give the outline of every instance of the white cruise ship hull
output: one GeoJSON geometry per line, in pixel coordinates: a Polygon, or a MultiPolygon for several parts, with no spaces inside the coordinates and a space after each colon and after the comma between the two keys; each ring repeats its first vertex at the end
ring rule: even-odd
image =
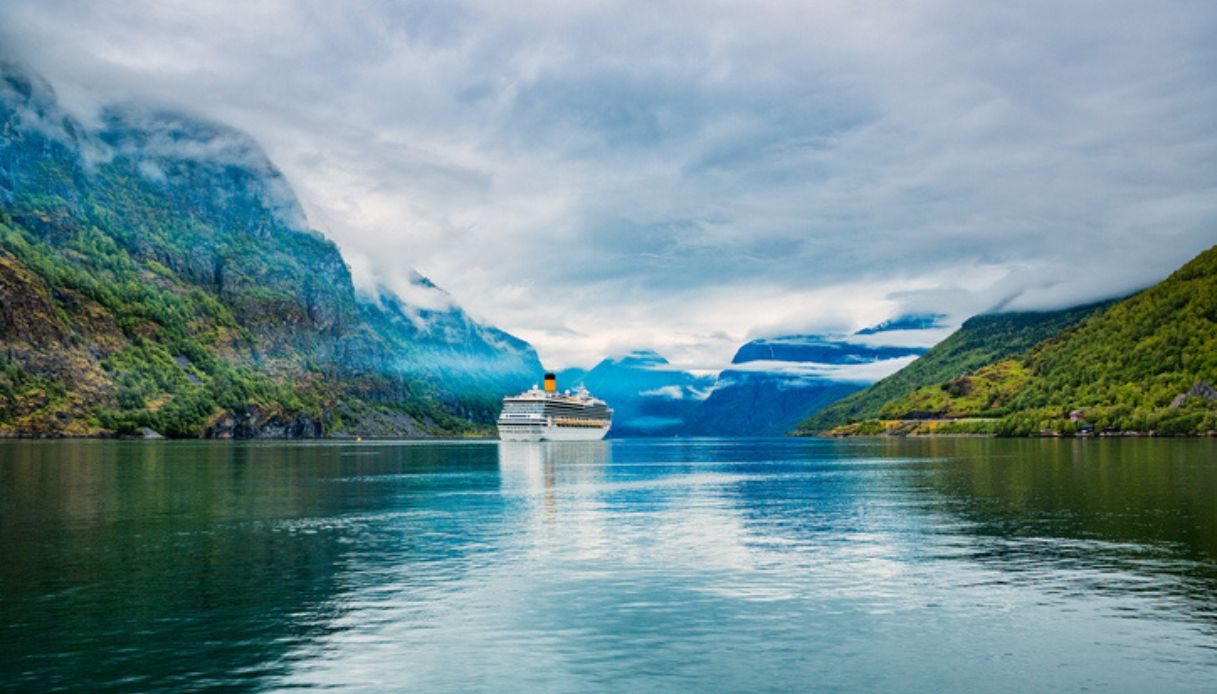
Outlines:
{"type": "Polygon", "coordinates": [[[577,426],[564,426],[556,424],[513,424],[498,426],[499,438],[503,441],[525,441],[529,442],[544,441],[595,441],[603,439],[608,433],[610,426],[597,427],[577,426]]]}
{"type": "Polygon", "coordinates": [[[556,376],[548,372],[545,377],[545,391],[534,387],[518,396],[503,397],[503,406],[497,421],[500,440],[506,441],[597,441],[603,439],[611,427],[613,412],[603,400],[595,398],[581,385],[563,394],[556,393],[556,376]]]}

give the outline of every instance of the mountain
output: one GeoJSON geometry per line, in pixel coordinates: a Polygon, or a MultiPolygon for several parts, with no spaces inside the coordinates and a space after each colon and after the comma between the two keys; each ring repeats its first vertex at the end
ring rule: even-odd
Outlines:
{"type": "MultiPolygon", "coordinates": [[[[852,337],[840,338],[816,335],[795,335],[769,339],[754,340],[742,346],[733,358],[732,364],[740,364],[762,361],[770,361],[840,365],[868,363],[893,359],[919,354],[926,350],[901,346],[859,344],[851,341],[852,337]]],[[[859,331],[855,336],[876,334],[884,331],[868,328],[865,332],[859,331]]]]}
{"type": "Polygon", "coordinates": [[[713,391],[695,410],[681,433],[710,436],[778,436],[788,431],[810,412],[814,412],[864,387],[862,383],[845,382],[811,376],[765,372],[725,370],[720,375],[713,391]]]}
{"type": "Polygon", "coordinates": [[[886,403],[906,396],[921,387],[937,383],[979,368],[996,360],[1016,354],[1108,307],[1111,301],[1051,312],[1016,312],[980,315],[967,320],[956,332],[902,369],[864,389],[845,397],[803,420],[793,432],[799,435],[813,435],[854,420],[876,418],[886,403]]]}
{"type": "Polygon", "coordinates": [[[880,413],[884,418],[927,417],[971,417],[997,421],[984,425],[995,434],[1024,435],[1047,429],[1071,434],[1081,421],[1101,430],[1191,434],[1217,430],[1217,376],[1217,250],[1215,246],[1196,257],[1161,283],[1121,301],[1022,352],[989,361],[983,368],[926,386],[886,404],[880,413]]]}
{"type": "Polygon", "coordinates": [[[595,395],[604,399],[614,410],[612,436],[670,436],[686,433],[686,422],[714,382],[714,378],[698,376],[670,368],[668,360],[654,351],[640,350],[602,361],[585,373],[578,370],[567,370],[558,374],[559,390],[584,385],[595,395]]]}
{"type": "MultiPolygon", "coordinates": [[[[808,415],[864,387],[875,378],[873,369],[896,368],[908,358],[923,353],[925,348],[859,343],[859,337],[887,331],[877,326],[848,336],[799,335],[753,340],[740,347],[731,362],[737,368],[728,368],[720,373],[710,394],[694,411],[684,431],[696,435],[747,436],[783,435],[808,415]]],[[[913,323],[896,321],[883,324],[905,326],[913,323]]],[[[897,327],[892,330],[915,329],[897,327]]]]}
{"type": "MultiPolygon", "coordinates": [[[[664,357],[652,351],[638,351],[602,361],[589,371],[571,369],[558,373],[559,388],[584,385],[615,408],[613,435],[618,436],[760,436],[785,434],[807,415],[859,389],[925,351],[924,347],[881,344],[893,332],[940,328],[941,315],[900,317],[849,336],[797,335],[753,340],[738,348],[731,365],[716,377],[698,376],[674,369],[664,357]]],[[[899,336],[894,342],[910,341],[912,334],[899,336]]]]}
{"type": "MultiPolygon", "coordinates": [[[[495,418],[503,395],[522,391],[542,377],[544,369],[535,351],[530,344],[497,328],[477,322],[455,303],[448,301],[440,308],[427,308],[409,305],[387,288],[378,288],[374,293],[357,295],[357,304],[361,317],[385,343],[394,356],[393,369],[409,377],[435,384],[457,398],[458,413],[481,422],[490,422],[495,418]]],[[[415,276],[411,281],[445,297],[446,293],[423,276],[415,276]]]]}
{"type": "Polygon", "coordinates": [[[103,435],[151,430],[172,436],[428,435],[470,432],[488,421],[487,395],[470,396],[481,385],[458,369],[426,362],[436,354],[473,359],[501,356],[509,381],[538,366],[529,346],[495,329],[478,325],[458,310],[418,312],[388,294],[360,299],[336,245],[308,227],[301,207],[286,180],[249,136],[228,127],[182,114],[131,107],[106,108],[90,129],[62,110],[50,85],[11,64],[0,67],[0,435],[103,435]]]}
{"type": "Polygon", "coordinates": [[[856,335],[870,335],[887,332],[936,329],[944,327],[944,322],[948,316],[942,314],[926,313],[924,314],[911,314],[884,321],[877,325],[857,331],[856,335]]]}

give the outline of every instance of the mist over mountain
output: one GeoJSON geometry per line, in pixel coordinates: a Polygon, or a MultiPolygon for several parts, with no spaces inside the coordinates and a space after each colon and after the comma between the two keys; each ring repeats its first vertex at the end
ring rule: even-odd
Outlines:
{"type": "Polygon", "coordinates": [[[673,368],[666,358],[652,350],[640,350],[603,360],[590,370],[570,369],[558,373],[560,388],[584,385],[616,409],[612,436],[773,436],[785,434],[804,418],[904,366],[927,348],[894,344],[867,344],[867,340],[884,333],[897,333],[892,340],[915,342],[911,332],[901,336],[898,332],[938,328],[938,316],[925,317],[902,317],[847,335],[795,335],[753,340],[739,347],[729,367],[714,376],[695,375],[673,368]]]}
{"type": "Polygon", "coordinates": [[[252,138],[236,129],[185,114],[128,104],[102,108],[96,128],[87,127],[60,108],[52,86],[27,70],[6,62],[0,70],[0,422],[0,433],[31,435],[131,433],[142,430],[177,436],[433,435],[468,432],[494,421],[494,401],[504,389],[522,388],[540,366],[532,347],[508,334],[475,321],[453,304],[442,309],[414,307],[386,290],[373,297],[357,296],[348,267],[334,243],[310,228],[289,183],[252,138]]]}
{"type": "Polygon", "coordinates": [[[923,314],[913,314],[901,316],[884,321],[876,325],[858,330],[855,334],[860,336],[903,331],[926,330],[944,327],[947,316],[939,313],[925,313],[923,314]]]}
{"type": "MultiPolygon", "coordinates": [[[[479,408],[478,421],[489,421],[497,412],[500,397],[520,390],[539,379],[544,370],[534,349],[527,342],[494,327],[476,321],[453,302],[439,308],[428,308],[411,305],[387,288],[381,288],[373,295],[357,293],[357,304],[362,317],[390,348],[395,358],[393,368],[409,376],[435,383],[445,391],[456,394],[479,408]]],[[[443,291],[420,275],[415,281],[437,291],[443,291]]]]}

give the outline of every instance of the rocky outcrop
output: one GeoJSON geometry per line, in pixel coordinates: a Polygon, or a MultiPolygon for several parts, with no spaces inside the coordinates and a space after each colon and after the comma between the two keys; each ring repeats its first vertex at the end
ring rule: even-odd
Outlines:
{"type": "Polygon", "coordinates": [[[1198,399],[1206,401],[1217,401],[1217,389],[1207,381],[1202,380],[1195,383],[1191,389],[1186,393],[1182,393],[1176,396],[1169,405],[1170,409],[1178,409],[1185,405],[1190,399],[1198,399]]]}
{"type": "Polygon", "coordinates": [[[1198,398],[1209,401],[1217,400],[1217,388],[1206,381],[1200,380],[1189,390],[1188,395],[1191,397],[1198,398]]]}
{"type": "Polygon", "coordinates": [[[303,414],[288,416],[277,414],[272,416],[255,407],[239,413],[226,413],[207,426],[203,434],[203,438],[230,439],[256,439],[260,438],[279,439],[320,438],[326,433],[322,424],[303,414]]]}

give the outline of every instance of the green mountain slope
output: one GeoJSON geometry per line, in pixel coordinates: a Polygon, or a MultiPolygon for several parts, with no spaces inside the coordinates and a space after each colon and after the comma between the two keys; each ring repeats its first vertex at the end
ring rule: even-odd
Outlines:
{"type": "Polygon", "coordinates": [[[887,404],[880,414],[887,419],[935,416],[993,418],[992,433],[1015,435],[1031,434],[1046,428],[1062,433],[1072,433],[1080,422],[1108,430],[1190,434],[1217,429],[1217,393],[1209,384],[1217,379],[1217,249],[1204,252],[1161,283],[1131,297],[1013,357],[998,360],[973,373],[927,386],[887,404]]]}
{"type": "Polygon", "coordinates": [[[957,331],[903,369],[864,389],[843,398],[801,422],[794,434],[799,435],[814,435],[851,421],[877,418],[885,404],[904,397],[925,386],[938,383],[976,369],[1002,358],[1016,354],[1108,307],[1112,302],[1102,303],[1049,312],[1018,312],[980,315],[967,320],[957,331]]]}
{"type": "MultiPolygon", "coordinates": [[[[104,110],[99,127],[89,130],[61,110],[49,85],[15,67],[0,66],[0,435],[102,435],[151,429],[169,436],[431,435],[470,432],[489,420],[483,396],[466,387],[452,388],[419,362],[435,350],[486,353],[509,343],[515,373],[540,368],[530,347],[492,329],[470,325],[454,334],[397,324],[383,305],[358,298],[347,267],[334,243],[309,229],[290,186],[251,138],[233,129],[178,114],[128,108],[104,110]]],[[[436,325],[463,313],[429,316],[436,325]]]]}
{"type": "MultiPolygon", "coordinates": [[[[361,317],[394,356],[389,368],[414,379],[429,383],[454,397],[453,408],[460,416],[484,423],[492,422],[497,416],[503,395],[522,391],[539,379],[544,371],[536,352],[527,342],[494,327],[479,323],[454,304],[442,309],[428,309],[408,305],[391,291],[382,289],[374,295],[359,295],[357,299],[361,317]]],[[[415,282],[445,294],[424,277],[418,276],[415,282]]]]}

